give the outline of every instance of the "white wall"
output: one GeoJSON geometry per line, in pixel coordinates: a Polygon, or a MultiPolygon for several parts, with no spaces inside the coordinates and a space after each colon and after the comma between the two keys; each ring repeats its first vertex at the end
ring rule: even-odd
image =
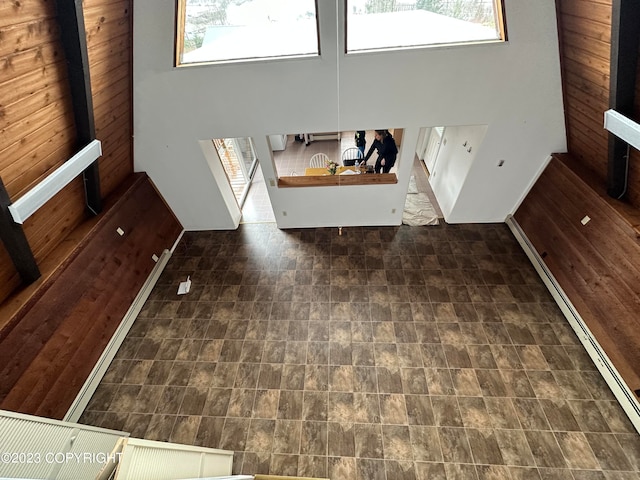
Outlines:
{"type": "Polygon", "coordinates": [[[342,21],[345,0],[318,0],[322,57],[180,68],[173,68],[174,0],[136,0],[134,15],[134,138],[135,170],[147,171],[186,229],[232,229],[238,224],[228,209],[197,141],[213,138],[252,136],[266,181],[277,179],[266,135],[279,133],[389,128],[405,128],[397,167],[398,185],[371,186],[288,188],[268,187],[279,227],[382,225],[399,224],[420,127],[428,126],[487,125],[484,140],[466,171],[458,171],[452,181],[458,191],[445,218],[451,222],[502,222],[516,207],[550,152],[566,150],[554,0],[505,0],[509,43],[432,48],[344,56],[342,21]],[[504,167],[496,167],[498,160],[505,160],[504,167]],[[356,209],[356,202],[369,207],[356,209]]]}
{"type": "Polygon", "coordinates": [[[454,126],[445,128],[440,147],[429,180],[444,216],[449,221],[461,192],[465,185],[466,177],[474,162],[478,151],[482,145],[487,126],[480,126],[454,126]]]}

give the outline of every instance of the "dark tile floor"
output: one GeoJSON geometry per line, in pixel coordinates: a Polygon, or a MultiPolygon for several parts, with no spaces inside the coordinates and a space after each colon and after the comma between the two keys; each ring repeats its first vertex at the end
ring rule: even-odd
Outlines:
{"type": "Polygon", "coordinates": [[[432,227],[345,228],[341,236],[336,229],[278,230],[274,224],[244,224],[235,232],[187,232],[82,417],[84,423],[129,431],[132,436],[235,450],[234,473],[266,473],[364,480],[509,479],[623,480],[640,478],[640,439],[505,225],[443,225],[432,227]],[[193,282],[190,294],[176,296],[178,284],[189,274],[193,282]]]}

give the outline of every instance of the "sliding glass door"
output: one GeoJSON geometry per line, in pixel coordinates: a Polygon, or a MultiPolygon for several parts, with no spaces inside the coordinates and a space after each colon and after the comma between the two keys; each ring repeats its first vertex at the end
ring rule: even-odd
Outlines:
{"type": "Polygon", "coordinates": [[[248,192],[257,167],[257,160],[251,139],[250,137],[233,138],[212,139],[220,160],[239,207],[242,208],[248,192]]]}

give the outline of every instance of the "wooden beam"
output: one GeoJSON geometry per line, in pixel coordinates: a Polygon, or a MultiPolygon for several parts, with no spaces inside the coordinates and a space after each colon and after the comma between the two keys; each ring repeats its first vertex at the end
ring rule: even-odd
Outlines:
{"type": "MultiPolygon", "coordinates": [[[[640,0],[613,0],[611,35],[610,87],[609,107],[626,116],[631,117],[633,113],[639,41],[640,35],[640,0]]],[[[621,198],[626,194],[627,186],[628,162],[628,144],[613,134],[609,134],[608,149],[608,172],[607,191],[610,196],[616,198],[621,198]]]]}
{"type": "MultiPolygon", "coordinates": [[[[82,0],[56,0],[57,14],[57,19],[60,26],[62,43],[64,48],[68,68],[78,140],[78,149],[82,149],[91,142],[96,139],[88,57],[82,0]]],[[[101,212],[102,206],[98,162],[96,161],[83,172],[87,210],[96,215],[101,212]]]]}
{"type": "Polygon", "coordinates": [[[29,284],[40,278],[40,272],[28,242],[21,226],[14,222],[8,207],[12,203],[1,179],[0,180],[0,236],[9,255],[18,273],[25,284],[29,284]]]}

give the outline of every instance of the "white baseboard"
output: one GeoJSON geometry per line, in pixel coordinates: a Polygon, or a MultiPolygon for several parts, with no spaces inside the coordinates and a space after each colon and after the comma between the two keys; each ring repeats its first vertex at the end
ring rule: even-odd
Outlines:
{"type": "Polygon", "coordinates": [[[81,416],[121,345],[134,322],[144,305],[171,256],[172,252],[166,249],[161,255],[149,276],[141,288],[137,295],[95,366],[69,409],[63,419],[63,421],[70,422],[77,422],[81,416]]]}
{"type": "Polygon", "coordinates": [[[638,432],[640,432],[640,404],[633,393],[626,384],[575,308],[529,240],[513,216],[508,216],[505,222],[510,229],[563,313],[616,398],[638,432]]]}

